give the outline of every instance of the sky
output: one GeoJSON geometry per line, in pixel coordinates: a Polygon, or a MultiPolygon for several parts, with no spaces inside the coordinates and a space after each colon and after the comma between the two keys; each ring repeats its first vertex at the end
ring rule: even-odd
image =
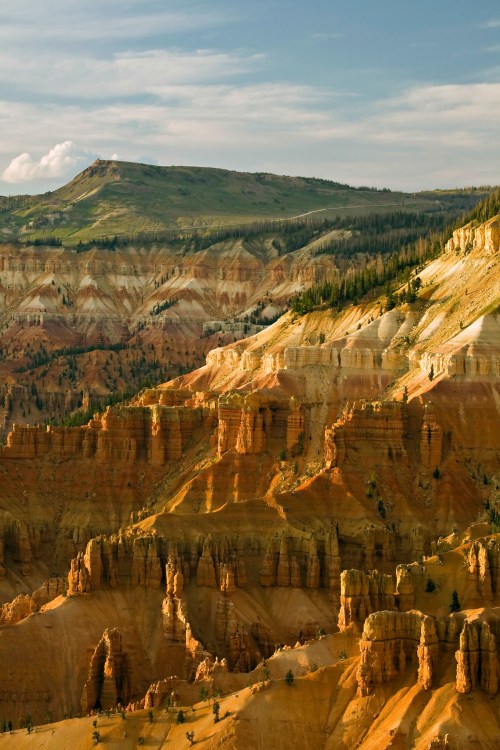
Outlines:
{"type": "Polygon", "coordinates": [[[36,193],[54,189],[68,181],[97,157],[164,165],[191,165],[320,177],[351,184],[414,190],[500,183],[500,4],[495,0],[301,0],[21,0],[1,0],[0,15],[0,194],[36,193]]]}

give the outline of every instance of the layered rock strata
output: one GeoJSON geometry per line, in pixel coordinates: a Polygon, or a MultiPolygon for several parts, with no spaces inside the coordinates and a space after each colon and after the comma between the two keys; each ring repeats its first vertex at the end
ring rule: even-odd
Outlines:
{"type": "Polygon", "coordinates": [[[268,398],[260,393],[241,394],[231,393],[218,398],[218,449],[219,455],[232,450],[244,455],[261,453],[267,450],[279,451],[284,450],[292,452],[298,448],[299,436],[304,430],[304,420],[299,401],[294,397],[287,399],[268,398]]]}
{"type": "Polygon", "coordinates": [[[376,570],[365,573],[354,569],[342,571],[340,579],[340,609],[338,623],[339,630],[343,631],[352,625],[357,629],[362,627],[368,615],[378,610],[384,610],[393,609],[395,601],[394,592],[394,584],[392,576],[383,574],[376,570]]]}
{"type": "Polygon", "coordinates": [[[20,594],[11,601],[5,604],[0,607],[0,624],[14,624],[26,618],[31,614],[39,611],[49,602],[57,597],[66,593],[67,581],[62,578],[51,578],[30,594],[20,594]]]}
{"type": "Polygon", "coordinates": [[[497,541],[493,539],[488,541],[479,539],[470,545],[467,555],[467,564],[470,575],[476,582],[478,592],[486,602],[490,602],[498,589],[500,565],[500,547],[497,541]]]}
{"type": "Polygon", "coordinates": [[[142,459],[154,465],[160,465],[180,458],[187,440],[196,428],[203,426],[209,431],[213,425],[213,413],[211,409],[155,405],[148,407],[110,407],[101,415],[96,415],[88,424],[80,428],[60,427],[26,427],[15,424],[7,439],[7,443],[2,454],[5,459],[29,459],[49,455],[56,459],[63,459],[74,456],[95,459],[98,463],[121,462],[135,462],[142,459]]]}
{"type": "Polygon", "coordinates": [[[407,432],[407,411],[406,404],[398,402],[378,402],[356,401],[346,406],[340,418],[330,427],[325,429],[325,457],[328,467],[341,466],[350,455],[358,453],[363,443],[370,447],[363,456],[369,465],[391,461],[407,461],[407,453],[404,443],[404,439],[407,432]]]}
{"type": "Polygon", "coordinates": [[[498,690],[499,668],[495,635],[491,631],[489,623],[483,620],[477,620],[471,621],[466,619],[460,634],[459,647],[455,655],[457,663],[456,680],[456,690],[461,693],[469,693],[474,687],[478,686],[489,695],[495,695],[498,690]]]}
{"type": "Polygon", "coordinates": [[[415,660],[415,654],[418,660],[418,681],[426,691],[432,686],[432,678],[438,654],[438,639],[434,622],[432,618],[420,612],[410,612],[404,613],[383,611],[371,614],[365,621],[362,637],[360,643],[361,658],[357,673],[358,688],[360,695],[368,695],[373,688],[388,681],[405,672],[409,663],[415,660]]]}
{"type": "MultiPolygon", "coordinates": [[[[469,693],[476,685],[489,695],[495,695],[498,691],[499,667],[495,635],[489,622],[484,618],[462,619],[454,616],[436,619],[417,611],[403,612],[376,612],[366,618],[360,644],[361,658],[357,673],[359,695],[367,695],[378,685],[388,682],[406,671],[408,664],[416,661],[418,674],[417,680],[424,690],[431,690],[440,652],[446,653],[458,645],[455,655],[456,663],[456,690],[460,693],[469,693]]],[[[494,628],[498,630],[496,618],[494,628]]]]}
{"type": "Polygon", "coordinates": [[[82,711],[87,713],[96,709],[108,710],[119,704],[127,706],[130,696],[131,672],[130,660],[122,645],[122,634],[116,629],[106,629],[91,658],[88,672],[88,676],[83,689],[81,701],[82,711]]]}

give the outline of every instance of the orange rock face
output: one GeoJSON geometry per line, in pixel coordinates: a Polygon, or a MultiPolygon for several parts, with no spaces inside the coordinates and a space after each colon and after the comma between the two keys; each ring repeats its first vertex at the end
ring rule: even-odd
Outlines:
{"type": "Polygon", "coordinates": [[[460,635],[459,648],[456,653],[457,668],[456,677],[456,690],[461,693],[469,693],[478,684],[488,695],[495,695],[498,690],[499,669],[498,665],[496,641],[487,621],[477,621],[471,622],[466,620],[460,635]]]}
{"type": "Polygon", "coordinates": [[[418,680],[426,691],[432,686],[432,672],[437,658],[438,642],[434,623],[431,617],[426,616],[419,612],[400,613],[383,611],[374,613],[366,619],[360,644],[361,658],[357,676],[360,695],[366,695],[377,685],[390,681],[400,674],[405,672],[409,663],[415,658],[415,651],[418,658],[418,680]]]}
{"type": "MultiPolygon", "coordinates": [[[[81,705],[84,712],[124,705],[156,708],[164,699],[197,701],[197,683],[243,694],[246,682],[260,685],[241,700],[267,700],[284,726],[279,705],[310,718],[296,737],[314,747],[422,747],[436,738],[413,727],[437,726],[433,706],[449,701],[446,717],[467,711],[462,695],[473,692],[480,703],[498,695],[498,651],[500,467],[500,394],[496,369],[499,352],[495,256],[496,230],[492,224],[470,252],[456,247],[421,271],[421,295],[416,302],[383,312],[384,301],[286,318],[256,336],[210,353],[205,367],[156,388],[146,389],[127,405],[113,406],[78,428],[15,426],[0,453],[0,654],[11,666],[0,675],[0,703],[17,722],[28,710],[41,721],[48,707],[58,719],[81,705]],[[427,708],[414,723],[408,703],[395,720],[383,718],[402,697],[415,695],[427,708]],[[295,677],[292,686],[283,681],[289,669],[295,677]]],[[[213,745],[223,739],[233,749],[253,746],[249,727],[259,713],[249,711],[250,722],[230,720],[235,733],[202,738],[213,745]]],[[[476,242],[469,228],[459,241],[476,242]]]]}
{"type": "Polygon", "coordinates": [[[128,703],[130,692],[129,682],[131,669],[128,655],[123,651],[121,634],[117,629],[105,631],[91,658],[87,680],[84,685],[81,702],[82,710],[85,714],[96,709],[108,710],[120,704],[124,707],[128,703]]]}

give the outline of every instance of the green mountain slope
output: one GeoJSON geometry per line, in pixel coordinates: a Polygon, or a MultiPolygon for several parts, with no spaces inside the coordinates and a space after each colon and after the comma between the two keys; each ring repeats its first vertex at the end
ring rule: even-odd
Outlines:
{"type": "Polygon", "coordinates": [[[365,188],[354,188],[335,182],[312,178],[279,176],[265,173],[243,173],[211,168],[189,167],[160,167],[134,163],[97,160],[66,185],[53,192],[37,196],[22,196],[0,199],[0,236],[3,240],[58,238],[66,244],[75,244],[102,237],[135,235],[173,230],[242,224],[257,220],[288,218],[309,212],[317,212],[317,216],[323,218],[344,212],[348,215],[376,210],[434,211],[445,210],[455,213],[470,208],[484,195],[484,191],[453,191],[410,194],[365,188]]]}

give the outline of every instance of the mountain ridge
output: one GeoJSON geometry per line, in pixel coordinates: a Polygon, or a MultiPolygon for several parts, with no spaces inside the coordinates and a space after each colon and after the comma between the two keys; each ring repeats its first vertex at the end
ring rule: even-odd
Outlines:
{"type": "Polygon", "coordinates": [[[289,220],[292,216],[318,211],[326,217],[345,212],[352,214],[375,209],[384,210],[384,203],[394,204],[404,211],[434,211],[438,208],[456,210],[458,205],[465,211],[487,193],[482,189],[415,193],[411,194],[385,189],[354,187],[326,179],[234,171],[215,168],[175,166],[164,167],[126,162],[97,160],[65,185],[54,191],[36,196],[21,196],[0,199],[0,238],[34,240],[49,239],[74,244],[100,238],[162,232],[189,231],[225,225],[238,225],[260,220],[289,220]]]}

